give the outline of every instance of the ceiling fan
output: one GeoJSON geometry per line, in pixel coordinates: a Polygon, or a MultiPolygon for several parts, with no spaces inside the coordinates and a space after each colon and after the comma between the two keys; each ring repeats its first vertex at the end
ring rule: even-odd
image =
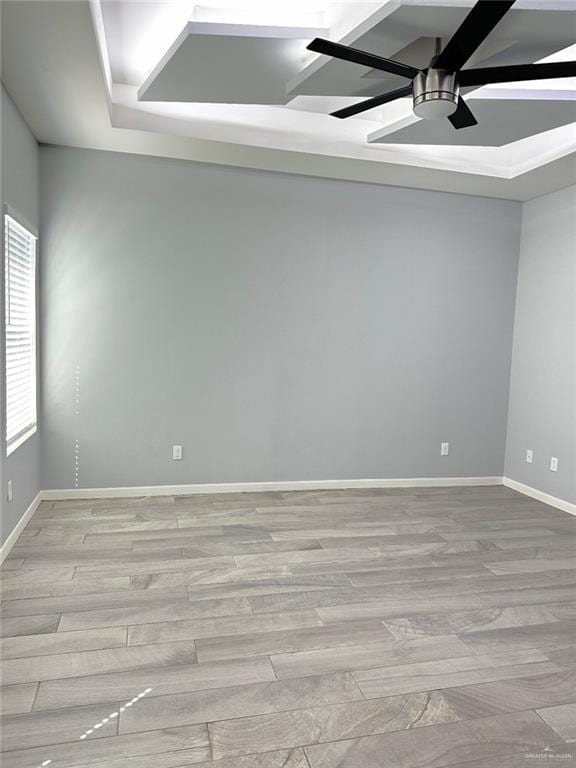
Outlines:
{"type": "Polygon", "coordinates": [[[447,117],[456,130],[477,125],[477,120],[460,94],[460,87],[576,76],[576,61],[552,63],[500,66],[466,70],[462,68],[507,12],[514,4],[515,0],[478,0],[464,21],[444,48],[440,51],[440,40],[437,40],[436,54],[431,60],[428,68],[421,70],[411,66],[344,45],[317,37],[307,46],[309,50],[406,78],[412,82],[400,88],[336,111],[331,114],[341,119],[350,117],[384,104],[405,97],[412,96],[414,113],[421,118],[433,120],[447,117]]]}

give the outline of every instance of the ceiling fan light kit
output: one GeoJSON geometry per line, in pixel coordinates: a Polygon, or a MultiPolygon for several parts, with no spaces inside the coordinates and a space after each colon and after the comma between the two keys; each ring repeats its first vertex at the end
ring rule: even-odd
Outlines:
{"type": "Polygon", "coordinates": [[[420,118],[431,120],[444,118],[453,114],[458,107],[459,91],[456,74],[443,70],[432,68],[426,71],[419,72],[413,80],[413,111],[420,118]]]}
{"type": "Polygon", "coordinates": [[[440,39],[436,44],[436,51],[427,68],[421,70],[404,63],[384,58],[374,54],[317,37],[308,45],[308,49],[338,59],[403,77],[410,80],[410,84],[333,112],[332,116],[342,119],[352,117],[379,106],[402,98],[413,97],[413,112],[419,117],[428,120],[447,118],[455,129],[461,129],[477,125],[476,119],[460,94],[460,83],[463,87],[488,85],[494,83],[527,81],[541,79],[576,76],[576,61],[550,63],[502,66],[474,69],[462,69],[512,6],[516,0],[478,0],[457,30],[442,50],[440,39]]]}

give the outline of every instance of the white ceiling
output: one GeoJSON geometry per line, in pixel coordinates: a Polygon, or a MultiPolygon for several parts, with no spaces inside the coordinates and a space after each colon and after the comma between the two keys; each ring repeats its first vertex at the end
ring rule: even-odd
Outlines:
{"type": "MultiPolygon", "coordinates": [[[[399,79],[306,51],[310,38],[322,36],[421,67],[433,53],[433,37],[450,38],[473,4],[473,0],[395,0],[334,2],[330,0],[203,0],[200,4],[183,0],[71,0],[67,2],[6,0],[2,4],[2,80],[39,139],[46,142],[182,158],[306,174],[522,199],[576,182],[576,78],[473,89],[467,97],[480,125],[456,132],[447,121],[421,121],[413,115],[410,100],[405,99],[342,122],[329,116],[331,110],[399,86],[399,79]]],[[[519,0],[471,61],[470,66],[576,58],[576,50],[566,50],[576,36],[576,0],[519,0]]]]}

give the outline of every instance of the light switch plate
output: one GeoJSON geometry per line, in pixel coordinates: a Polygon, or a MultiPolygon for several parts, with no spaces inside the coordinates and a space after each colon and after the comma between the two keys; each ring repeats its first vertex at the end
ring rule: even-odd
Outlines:
{"type": "Polygon", "coordinates": [[[182,445],[173,445],[172,448],[172,459],[175,460],[181,460],[183,456],[183,452],[182,445]]]}

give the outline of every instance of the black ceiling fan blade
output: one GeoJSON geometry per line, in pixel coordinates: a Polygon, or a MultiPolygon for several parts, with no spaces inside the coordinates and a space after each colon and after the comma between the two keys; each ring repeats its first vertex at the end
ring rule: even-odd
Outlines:
{"type": "Polygon", "coordinates": [[[332,112],[332,116],[342,119],[347,118],[366,111],[389,102],[408,96],[412,96],[412,86],[409,85],[363,101],[351,106],[332,112]]]}
{"type": "Polygon", "coordinates": [[[569,77],[576,76],[576,60],[566,62],[560,62],[537,64],[515,65],[464,70],[460,74],[459,79],[461,86],[472,86],[496,83],[526,81],[542,79],[569,77]]]}
{"type": "Polygon", "coordinates": [[[515,0],[479,0],[440,54],[434,64],[435,67],[453,72],[459,71],[485,39],[496,26],[506,13],[514,4],[515,0]]]}
{"type": "Polygon", "coordinates": [[[335,58],[359,64],[369,68],[378,69],[393,74],[412,79],[418,74],[419,70],[413,67],[347,46],[320,38],[315,38],[307,47],[309,50],[331,56],[335,58]]]}
{"type": "Polygon", "coordinates": [[[455,129],[460,129],[473,126],[478,124],[478,122],[462,97],[460,95],[458,102],[458,106],[455,112],[448,117],[449,120],[455,129]]]}

